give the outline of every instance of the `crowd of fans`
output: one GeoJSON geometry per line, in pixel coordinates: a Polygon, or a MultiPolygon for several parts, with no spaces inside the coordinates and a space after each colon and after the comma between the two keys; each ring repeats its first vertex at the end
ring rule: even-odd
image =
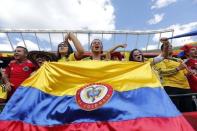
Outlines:
{"type": "MultiPolygon", "coordinates": [[[[91,51],[91,55],[87,57],[84,57],[84,50],[80,42],[73,33],[69,33],[63,42],[58,45],[57,55],[49,52],[39,51],[35,51],[28,53],[28,51],[25,47],[17,46],[14,53],[14,60],[10,61],[10,62],[5,71],[0,73],[0,83],[2,92],[0,98],[1,101],[6,100],[6,96],[4,92],[8,92],[7,98],[9,99],[22,82],[31,75],[31,73],[37,70],[44,62],[49,61],[67,62],[68,61],[91,60],[107,60],[122,61],[124,57],[120,52],[114,52],[118,48],[126,48],[127,45],[125,44],[118,45],[114,47],[106,52],[103,52],[103,46],[102,41],[98,39],[94,39],[91,43],[90,47],[91,51]],[[75,53],[73,50],[71,45],[68,41],[72,41],[76,49],[75,53]]],[[[133,49],[130,53],[129,57],[129,61],[142,62],[150,62],[152,69],[156,71],[165,90],[169,95],[182,94],[197,92],[197,47],[190,45],[186,45],[181,48],[184,53],[184,59],[176,58],[172,56],[173,53],[172,46],[167,38],[161,38],[160,41],[162,43],[160,55],[153,58],[148,59],[144,57],[143,52],[137,49],[133,49]]],[[[170,99],[173,101],[173,102],[181,112],[189,111],[193,111],[192,101],[191,97],[184,97],[178,98],[174,97],[170,99]]]]}

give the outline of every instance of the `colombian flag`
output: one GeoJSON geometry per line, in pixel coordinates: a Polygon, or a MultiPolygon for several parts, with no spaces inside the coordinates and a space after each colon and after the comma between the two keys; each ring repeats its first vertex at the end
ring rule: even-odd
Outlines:
{"type": "Polygon", "coordinates": [[[149,63],[125,62],[101,61],[75,61],[77,62],[55,63],[46,63],[34,74],[21,85],[9,101],[0,115],[0,131],[68,131],[72,130],[89,131],[106,131],[110,130],[125,131],[193,131],[192,128],[172,103],[162,87],[156,75],[151,68],[149,63]]]}

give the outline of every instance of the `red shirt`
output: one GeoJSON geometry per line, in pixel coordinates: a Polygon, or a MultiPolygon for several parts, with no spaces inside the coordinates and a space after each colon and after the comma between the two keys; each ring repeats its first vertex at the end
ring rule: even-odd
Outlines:
{"type": "MultiPolygon", "coordinates": [[[[187,76],[190,87],[191,88],[193,92],[197,92],[197,76],[191,75],[189,75],[187,76]]],[[[189,69],[196,70],[197,70],[197,60],[195,59],[190,59],[186,61],[186,65],[187,65],[189,69]]]]}
{"type": "Polygon", "coordinates": [[[35,66],[33,64],[30,60],[26,60],[22,63],[18,63],[16,60],[12,60],[9,64],[6,69],[6,72],[5,72],[8,76],[8,78],[11,84],[12,83],[14,85],[13,87],[15,91],[19,85],[27,78],[29,77],[31,73],[35,70],[35,66]]]}

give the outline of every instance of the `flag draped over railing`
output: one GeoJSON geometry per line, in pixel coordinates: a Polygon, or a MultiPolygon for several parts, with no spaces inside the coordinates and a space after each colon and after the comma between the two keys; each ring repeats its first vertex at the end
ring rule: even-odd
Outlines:
{"type": "Polygon", "coordinates": [[[172,130],[177,131],[183,130],[188,131],[192,131],[192,128],[172,103],[162,87],[154,72],[152,70],[149,63],[126,62],[98,61],[76,61],[78,62],[55,63],[46,63],[20,86],[9,101],[0,115],[0,130],[12,131],[15,130],[37,130],[41,131],[50,130],[82,130],[86,131],[107,130],[127,130],[166,131],[172,130]]]}

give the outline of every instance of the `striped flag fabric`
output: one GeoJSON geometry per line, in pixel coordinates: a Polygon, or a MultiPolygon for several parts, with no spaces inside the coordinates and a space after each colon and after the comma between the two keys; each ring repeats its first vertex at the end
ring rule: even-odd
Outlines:
{"type": "Polygon", "coordinates": [[[0,131],[24,131],[54,131],[68,131],[72,130],[89,131],[109,131],[113,130],[122,131],[193,131],[193,129],[178,110],[176,108],[162,87],[155,73],[151,68],[150,63],[104,61],[103,61],[78,61],[74,62],[58,63],[56,62],[46,63],[35,73],[29,78],[23,82],[6,105],[3,111],[0,115],[0,131]]]}

